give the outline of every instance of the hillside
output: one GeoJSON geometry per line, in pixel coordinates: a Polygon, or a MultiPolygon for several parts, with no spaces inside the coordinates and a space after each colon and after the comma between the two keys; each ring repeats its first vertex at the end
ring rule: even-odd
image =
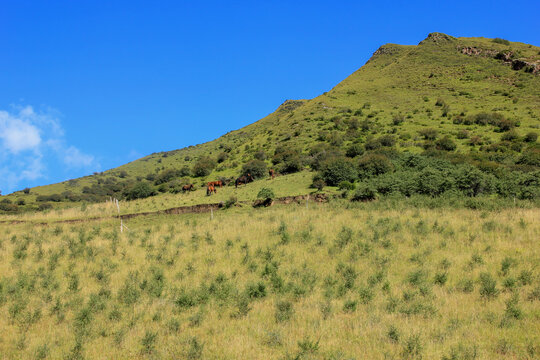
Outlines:
{"type": "MultiPolygon", "coordinates": [[[[424,154],[454,163],[467,163],[500,179],[516,171],[525,174],[535,173],[540,165],[540,152],[536,140],[540,125],[540,47],[498,39],[474,38],[457,38],[434,32],[416,46],[388,44],[380,47],[367,63],[329,91],[311,100],[288,100],[270,115],[244,128],[230,132],[213,141],[177,150],[152,154],[114,169],[90,176],[18,192],[2,197],[4,211],[46,209],[50,205],[63,206],[84,201],[101,201],[109,197],[130,198],[130,190],[139,183],[148,183],[156,193],[177,192],[182,184],[194,183],[197,189],[210,180],[232,178],[240,175],[245,164],[256,158],[284,175],[304,170],[321,170],[325,161],[345,156],[355,163],[370,154],[382,154],[392,161],[397,171],[399,154],[424,154]]],[[[300,181],[298,186],[290,185],[291,194],[304,192],[313,175],[307,171],[302,173],[309,181],[300,181]]],[[[533,180],[522,180],[531,183],[537,188],[539,180],[533,176],[533,180]]],[[[532,195],[523,198],[536,198],[535,189],[532,195]]],[[[338,185],[326,180],[327,185],[338,185]]]]}

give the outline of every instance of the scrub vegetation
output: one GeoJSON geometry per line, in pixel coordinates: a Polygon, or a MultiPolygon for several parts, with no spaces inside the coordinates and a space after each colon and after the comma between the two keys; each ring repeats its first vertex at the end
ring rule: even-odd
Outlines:
{"type": "MultiPolygon", "coordinates": [[[[111,197],[123,200],[165,196],[181,193],[183,185],[192,184],[198,189],[210,181],[221,180],[231,185],[239,175],[252,173],[255,179],[264,178],[270,168],[282,175],[300,173],[311,183],[315,175],[314,187],[338,186],[341,181],[364,182],[369,178],[383,175],[382,181],[367,181],[381,196],[389,191],[379,185],[390,177],[402,183],[425,172],[433,179],[440,176],[454,180],[457,173],[473,168],[476,180],[482,177],[481,186],[460,176],[459,182],[470,181],[461,191],[475,196],[479,192],[511,197],[538,198],[540,147],[537,141],[540,128],[540,47],[498,39],[474,38],[457,38],[434,32],[417,46],[385,45],[378,49],[367,63],[328,92],[310,100],[287,100],[272,114],[244,128],[229,133],[213,141],[177,150],[155,153],[115,169],[56,184],[18,191],[0,199],[0,212],[10,213],[68,207],[86,202],[101,202],[111,197]],[[411,155],[421,156],[413,161],[407,162],[411,155]]],[[[419,192],[438,196],[429,186],[419,192]]],[[[401,188],[396,190],[407,195],[418,190],[401,188]]],[[[448,190],[448,184],[444,184],[442,191],[448,190]]]]}

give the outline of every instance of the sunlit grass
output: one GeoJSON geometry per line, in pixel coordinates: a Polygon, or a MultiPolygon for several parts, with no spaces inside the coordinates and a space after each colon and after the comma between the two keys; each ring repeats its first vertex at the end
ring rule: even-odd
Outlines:
{"type": "Polygon", "coordinates": [[[129,232],[119,233],[117,220],[93,221],[78,224],[24,225],[4,225],[0,240],[0,353],[7,358],[33,359],[45,354],[50,358],[151,358],[232,359],[337,358],[459,358],[536,358],[540,352],[540,276],[538,272],[540,227],[538,209],[514,209],[497,212],[441,209],[429,210],[399,208],[374,211],[370,204],[344,204],[334,202],[307,207],[292,205],[257,210],[237,208],[215,212],[212,220],[209,214],[163,215],[129,219],[129,232]],[[487,276],[495,281],[494,289],[483,279],[487,276]]]}

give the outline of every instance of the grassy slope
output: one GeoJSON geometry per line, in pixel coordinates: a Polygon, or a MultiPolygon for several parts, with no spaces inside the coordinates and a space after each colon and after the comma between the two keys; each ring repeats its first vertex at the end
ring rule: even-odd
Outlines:
{"type": "Polygon", "coordinates": [[[315,206],[277,206],[256,211],[238,209],[218,212],[212,221],[208,215],[161,216],[131,219],[129,233],[118,234],[116,220],[52,226],[12,225],[0,237],[0,352],[5,358],[30,359],[42,358],[133,359],[160,358],[215,359],[420,359],[495,359],[537,358],[540,354],[540,285],[537,210],[512,209],[500,211],[392,209],[374,212],[373,204],[342,205],[334,203],[315,206]],[[488,274],[495,282],[496,291],[490,292],[481,274],[488,274]],[[289,304],[292,311],[278,311],[277,303],[289,304]]]}
{"type": "MultiPolygon", "coordinates": [[[[521,126],[516,130],[521,136],[540,127],[540,76],[513,70],[506,64],[491,57],[463,55],[459,49],[466,47],[474,47],[489,51],[500,51],[509,49],[520,52],[522,58],[532,62],[540,60],[540,47],[520,43],[500,44],[484,38],[458,38],[430,36],[417,46],[406,46],[390,44],[382,46],[366,64],[328,92],[313,99],[285,103],[272,114],[244,128],[229,133],[211,142],[165,153],[156,153],[98,175],[79,178],[73,187],[66,182],[34,188],[29,196],[18,192],[8,197],[13,200],[24,199],[28,203],[33,203],[36,195],[60,193],[64,191],[80,192],[83,187],[125,171],[131,180],[166,169],[192,165],[196,159],[202,156],[216,157],[225,145],[232,148],[228,158],[207,178],[194,180],[197,186],[220,176],[237,176],[241,165],[251,159],[255,151],[263,150],[271,156],[275,147],[281,144],[306,150],[315,144],[321,131],[334,132],[343,135],[348,131],[340,124],[353,118],[373,121],[379,134],[395,132],[402,140],[398,142],[398,148],[403,151],[420,152],[418,130],[428,127],[436,128],[441,135],[450,135],[458,144],[457,152],[470,152],[470,147],[465,144],[467,139],[456,139],[457,129],[466,129],[473,135],[479,135],[489,142],[498,142],[501,135],[489,127],[455,125],[449,118],[441,116],[441,108],[434,105],[437,99],[441,99],[450,106],[450,117],[461,113],[474,114],[483,111],[497,111],[512,119],[520,120],[521,126]],[[395,114],[403,114],[406,118],[404,123],[396,128],[390,125],[395,114]],[[354,115],[345,111],[362,109],[362,115],[354,115]]],[[[303,181],[292,193],[303,191],[303,181]]],[[[341,146],[347,146],[347,140],[341,146]]]]}

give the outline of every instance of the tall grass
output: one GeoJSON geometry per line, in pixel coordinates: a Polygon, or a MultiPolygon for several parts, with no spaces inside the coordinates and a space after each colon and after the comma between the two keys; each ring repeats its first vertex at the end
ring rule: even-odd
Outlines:
{"type": "Polygon", "coordinates": [[[419,358],[452,359],[533,358],[538,357],[540,297],[539,249],[540,227],[538,209],[512,209],[495,212],[460,209],[410,209],[399,207],[382,209],[337,202],[309,206],[278,206],[257,210],[236,208],[215,212],[212,220],[208,214],[160,215],[130,219],[128,232],[120,233],[115,219],[48,226],[24,224],[4,225],[0,239],[0,354],[6,358],[28,359],[43,358],[129,359],[158,358],[217,359],[352,358],[419,358]]]}

